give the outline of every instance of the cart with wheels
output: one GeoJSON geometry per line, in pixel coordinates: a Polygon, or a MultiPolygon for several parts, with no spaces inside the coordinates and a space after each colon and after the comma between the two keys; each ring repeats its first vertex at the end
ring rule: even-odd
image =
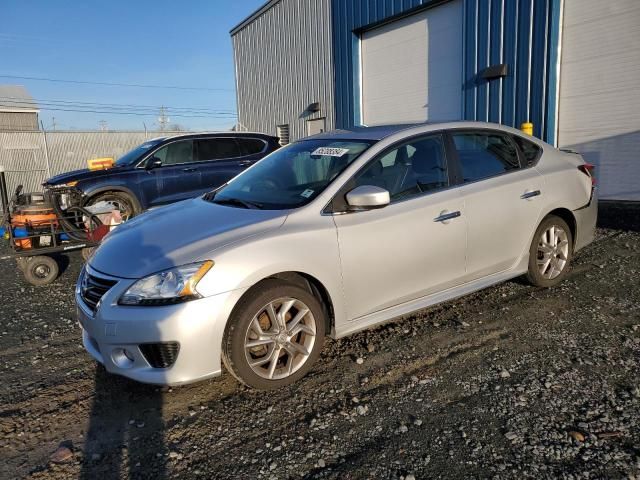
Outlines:
{"type": "Polygon", "coordinates": [[[22,193],[22,187],[18,187],[11,199],[8,198],[6,182],[3,170],[0,166],[0,198],[2,202],[2,214],[0,218],[0,238],[6,238],[11,250],[10,254],[0,258],[5,260],[15,258],[18,270],[22,271],[26,280],[33,285],[38,286],[48,285],[58,278],[60,271],[59,256],[63,253],[82,250],[84,254],[91,251],[109,231],[109,227],[103,225],[98,216],[87,210],[79,207],[72,207],[63,211],[54,207],[45,194],[39,193],[22,193]]]}

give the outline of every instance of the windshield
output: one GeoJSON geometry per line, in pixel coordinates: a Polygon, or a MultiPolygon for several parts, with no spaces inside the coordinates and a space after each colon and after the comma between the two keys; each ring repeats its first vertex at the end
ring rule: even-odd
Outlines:
{"type": "Polygon", "coordinates": [[[135,163],[152,148],[162,142],[166,138],[158,138],[156,139],[150,140],[138,146],[124,155],[119,158],[115,163],[115,165],[122,166],[130,165],[135,163]]]}
{"type": "Polygon", "coordinates": [[[237,177],[225,186],[208,196],[207,200],[240,208],[287,209],[303,206],[310,202],[316,197],[351,163],[374,143],[369,141],[329,140],[309,140],[294,143],[280,149],[266,157],[245,173],[237,177]]]}

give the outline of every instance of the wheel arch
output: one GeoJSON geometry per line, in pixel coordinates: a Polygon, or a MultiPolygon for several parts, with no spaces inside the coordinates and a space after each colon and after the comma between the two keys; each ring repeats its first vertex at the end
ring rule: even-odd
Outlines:
{"type": "Polygon", "coordinates": [[[570,229],[572,238],[572,251],[575,247],[577,236],[577,221],[572,211],[566,208],[555,208],[542,217],[542,221],[550,216],[556,216],[560,218],[566,222],[570,229]]]}
{"type": "MultiPolygon", "coordinates": [[[[327,335],[334,336],[335,318],[334,303],[328,290],[322,282],[314,276],[304,272],[296,271],[282,271],[268,276],[254,283],[244,294],[241,298],[251,294],[254,289],[259,287],[263,282],[270,280],[278,280],[294,284],[303,288],[313,295],[319,302],[325,311],[325,316],[326,320],[325,329],[327,335]]],[[[240,302],[240,298],[236,303],[236,305],[240,302]]]]}
{"type": "Polygon", "coordinates": [[[83,205],[87,205],[88,202],[98,196],[107,193],[123,193],[127,195],[132,199],[134,203],[134,207],[137,211],[137,213],[142,213],[142,205],[137,195],[129,188],[125,186],[115,185],[113,186],[106,186],[100,187],[85,193],[85,196],[83,201],[83,205]]]}

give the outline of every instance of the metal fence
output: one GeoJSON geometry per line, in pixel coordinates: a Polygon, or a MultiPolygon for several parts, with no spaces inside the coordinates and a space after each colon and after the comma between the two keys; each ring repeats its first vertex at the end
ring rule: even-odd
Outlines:
{"type": "Polygon", "coordinates": [[[185,132],[146,132],[134,131],[116,132],[40,131],[32,132],[0,132],[0,165],[5,168],[9,192],[13,192],[18,185],[23,185],[26,191],[42,191],[41,184],[50,177],[62,173],[87,167],[87,159],[109,157],[117,158],[148,139],[160,136],[169,136],[185,132]]]}

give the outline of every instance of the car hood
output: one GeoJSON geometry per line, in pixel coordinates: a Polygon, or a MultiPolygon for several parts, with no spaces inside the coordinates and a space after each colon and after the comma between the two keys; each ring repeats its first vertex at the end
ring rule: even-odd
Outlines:
{"type": "Polygon", "coordinates": [[[62,185],[74,181],[79,182],[88,179],[93,179],[110,175],[123,168],[117,166],[110,169],[92,171],[88,169],[84,169],[68,172],[52,177],[44,182],[44,186],[51,186],[62,185]]]}
{"type": "Polygon", "coordinates": [[[90,266],[96,270],[116,277],[136,279],[174,267],[209,259],[208,255],[215,249],[253,235],[281,226],[286,218],[288,212],[282,211],[245,209],[219,205],[198,198],[177,203],[147,212],[117,227],[104,240],[89,261],[90,266]]]}

